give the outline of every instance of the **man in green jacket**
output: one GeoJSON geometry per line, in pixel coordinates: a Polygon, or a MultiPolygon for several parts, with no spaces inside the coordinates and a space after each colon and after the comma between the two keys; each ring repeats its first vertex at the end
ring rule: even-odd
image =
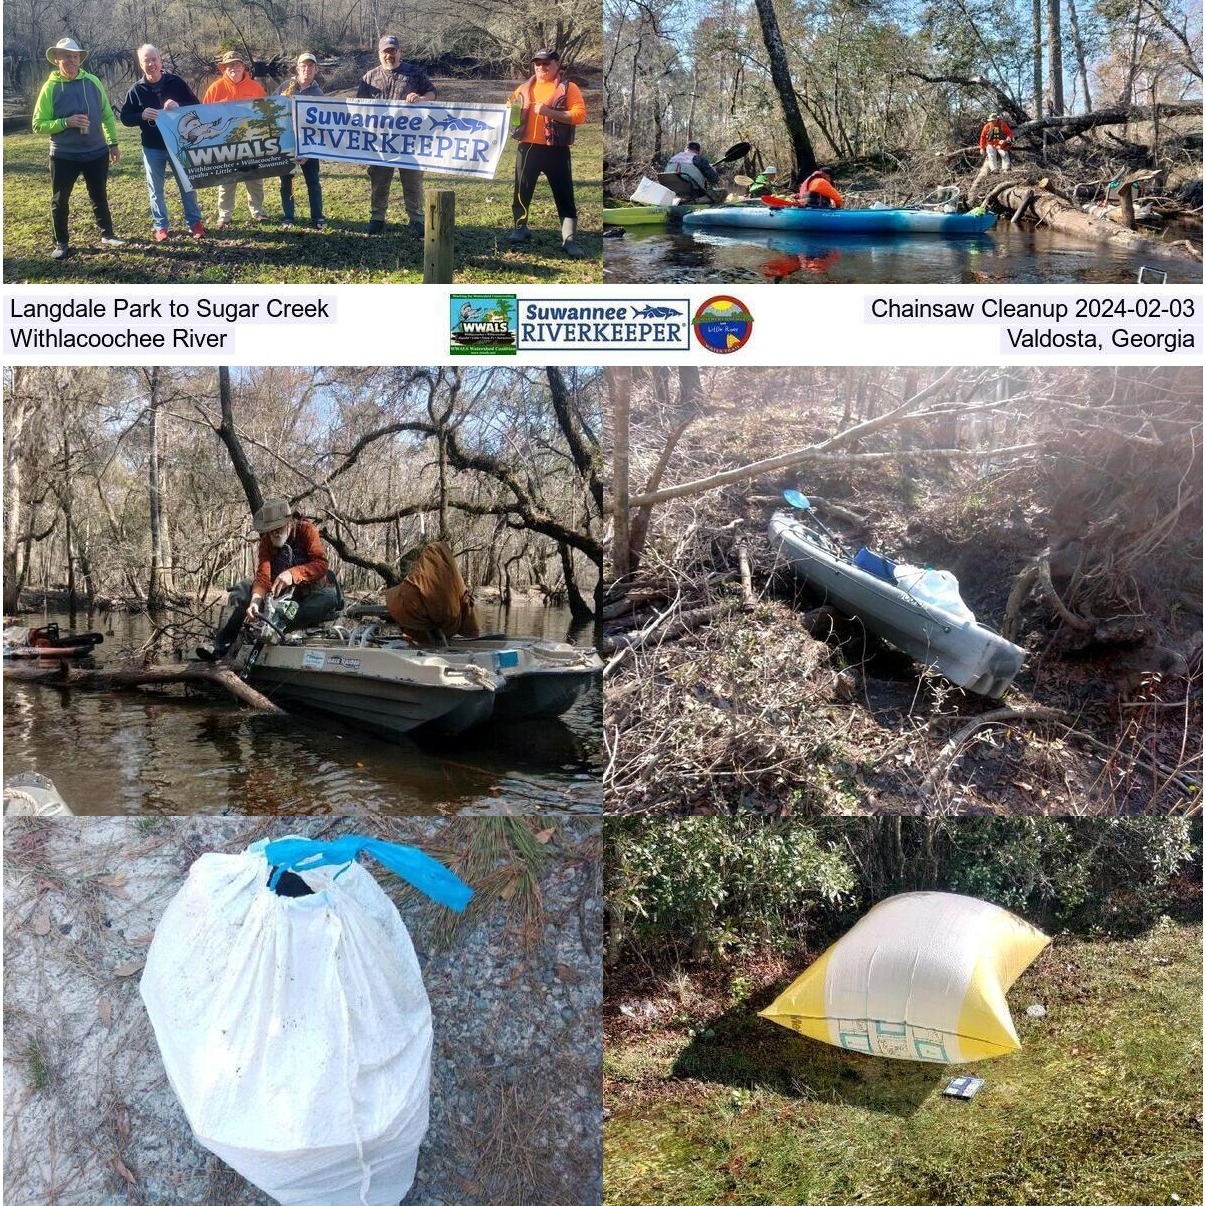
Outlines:
{"type": "Polygon", "coordinates": [[[50,135],[51,212],[55,243],[51,258],[62,259],[69,254],[68,220],[70,195],[78,178],[83,175],[103,246],[116,248],[124,244],[115,235],[107,197],[108,168],[119,161],[116,124],[110,104],[100,79],[80,69],[86,54],[73,39],[64,38],[46,51],[46,58],[55,66],[37,99],[32,125],[34,133],[50,135]]]}

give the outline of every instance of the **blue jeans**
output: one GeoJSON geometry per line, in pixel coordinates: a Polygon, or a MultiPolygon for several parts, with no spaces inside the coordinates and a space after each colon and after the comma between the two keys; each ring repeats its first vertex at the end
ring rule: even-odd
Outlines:
{"type": "Polygon", "coordinates": [[[156,229],[168,230],[169,219],[165,195],[166,170],[170,167],[181,194],[186,225],[190,228],[203,220],[195,191],[186,188],[177,175],[166,150],[144,147],[142,153],[147,187],[150,198],[151,216],[156,229]]]}
{"type": "MultiPolygon", "coordinates": [[[[319,161],[314,158],[307,158],[299,166],[306,185],[311,223],[316,223],[323,218],[321,185],[319,175],[319,161]]],[[[295,208],[293,194],[293,175],[285,175],[280,178],[280,191],[283,219],[292,222],[295,218],[295,208]]]]}

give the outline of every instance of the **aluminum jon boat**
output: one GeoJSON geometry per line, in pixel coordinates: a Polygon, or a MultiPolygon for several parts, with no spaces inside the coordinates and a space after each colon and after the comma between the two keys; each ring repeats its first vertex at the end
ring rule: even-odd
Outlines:
{"type": "Polygon", "coordinates": [[[881,575],[861,568],[829,545],[793,512],[775,511],[769,523],[771,546],[785,555],[796,575],[822,594],[827,602],[862,621],[868,629],[964,689],[996,699],[1002,697],[1022,665],[1025,651],[976,621],[963,605],[962,615],[917,597],[881,575]]]}
{"type": "Polygon", "coordinates": [[[889,208],[857,210],[764,205],[748,207],[719,207],[697,210],[683,217],[684,228],[721,227],[781,231],[797,231],[832,235],[877,233],[902,235],[931,234],[954,236],[983,234],[994,226],[997,215],[990,213],[945,213],[940,211],[889,208]]]}

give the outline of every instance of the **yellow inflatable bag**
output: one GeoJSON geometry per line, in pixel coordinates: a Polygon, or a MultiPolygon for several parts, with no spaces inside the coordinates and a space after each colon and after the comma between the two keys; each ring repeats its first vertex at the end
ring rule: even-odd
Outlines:
{"type": "Polygon", "coordinates": [[[894,1058],[950,1063],[970,1062],[1019,1050],[1020,1046],[1004,994],[1051,940],[1030,924],[998,906],[960,895],[932,891],[897,895],[876,905],[843,937],[830,947],[760,1015],[809,1037],[853,1051],[894,1058]]]}

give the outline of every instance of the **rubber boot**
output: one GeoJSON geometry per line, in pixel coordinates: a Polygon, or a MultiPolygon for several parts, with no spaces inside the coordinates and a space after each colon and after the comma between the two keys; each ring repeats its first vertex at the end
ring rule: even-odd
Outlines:
{"type": "Polygon", "coordinates": [[[512,244],[520,244],[527,243],[530,239],[530,232],[526,223],[516,224],[512,230],[508,238],[508,242],[512,244]]]}
{"type": "Polygon", "coordinates": [[[576,230],[576,218],[565,218],[562,222],[562,249],[568,257],[575,260],[585,258],[585,253],[574,241],[576,230]]]}

